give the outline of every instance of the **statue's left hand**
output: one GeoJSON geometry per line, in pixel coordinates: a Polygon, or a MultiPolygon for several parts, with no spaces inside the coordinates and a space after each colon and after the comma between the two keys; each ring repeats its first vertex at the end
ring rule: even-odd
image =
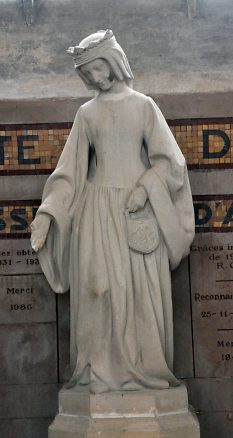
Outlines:
{"type": "Polygon", "coordinates": [[[143,208],[146,202],[147,198],[147,194],[145,189],[141,186],[133,190],[130,195],[127,202],[126,207],[130,212],[134,212],[138,210],[143,208]]]}

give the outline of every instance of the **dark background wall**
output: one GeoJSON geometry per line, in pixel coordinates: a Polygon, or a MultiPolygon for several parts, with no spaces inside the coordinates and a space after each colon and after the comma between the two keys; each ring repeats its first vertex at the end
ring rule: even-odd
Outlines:
{"type": "Polygon", "coordinates": [[[34,0],[33,16],[31,16],[30,0],[0,0],[0,54],[1,58],[0,71],[0,99],[56,97],[77,97],[87,94],[72,69],[72,62],[65,52],[68,46],[78,42],[87,35],[98,29],[112,28],[119,42],[124,48],[135,72],[136,86],[141,91],[151,93],[200,93],[232,90],[232,81],[233,51],[232,45],[233,29],[233,13],[231,0],[163,0],[84,0],[34,0]]]}

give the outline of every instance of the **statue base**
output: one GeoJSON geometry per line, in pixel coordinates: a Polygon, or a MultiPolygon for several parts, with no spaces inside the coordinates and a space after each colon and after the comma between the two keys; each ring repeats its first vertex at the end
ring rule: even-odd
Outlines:
{"type": "Polygon", "coordinates": [[[172,388],[165,390],[150,390],[119,392],[112,392],[100,394],[91,394],[82,388],[62,389],[59,394],[59,413],[49,428],[49,438],[116,438],[120,437],[131,438],[200,438],[199,423],[194,413],[189,409],[186,386],[182,385],[180,387],[172,388]]]}

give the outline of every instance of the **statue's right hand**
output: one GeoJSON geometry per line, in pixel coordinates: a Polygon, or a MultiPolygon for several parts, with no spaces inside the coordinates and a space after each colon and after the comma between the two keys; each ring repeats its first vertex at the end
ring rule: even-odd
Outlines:
{"type": "Polygon", "coordinates": [[[51,221],[51,216],[47,214],[39,214],[34,220],[31,224],[31,228],[32,232],[31,237],[31,245],[34,251],[38,252],[37,251],[42,248],[46,240],[51,221]]]}

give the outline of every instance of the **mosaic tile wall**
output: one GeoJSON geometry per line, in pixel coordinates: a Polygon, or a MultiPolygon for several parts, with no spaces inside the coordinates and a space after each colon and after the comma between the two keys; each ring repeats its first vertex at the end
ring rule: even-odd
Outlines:
{"type": "Polygon", "coordinates": [[[0,126],[0,174],[11,174],[20,173],[24,174],[49,173],[55,168],[59,157],[70,132],[71,124],[66,123],[66,124],[51,125],[47,124],[29,125],[16,125],[0,126]]]}
{"type": "Polygon", "coordinates": [[[13,238],[15,237],[20,238],[24,238],[29,237],[30,233],[30,225],[34,218],[37,210],[40,204],[40,200],[27,200],[23,201],[0,201],[0,238],[13,238]]]}
{"type": "Polygon", "coordinates": [[[201,168],[231,168],[233,161],[233,150],[231,146],[231,142],[233,138],[233,119],[227,118],[229,119],[222,119],[208,120],[202,119],[196,120],[170,121],[170,127],[186,159],[188,165],[190,169],[201,168]]]}
{"type": "MultiPolygon", "coordinates": [[[[0,125],[0,174],[23,174],[50,173],[55,167],[70,131],[71,123],[60,123],[58,124],[16,125],[10,125],[6,126],[0,125]]],[[[233,167],[233,151],[231,143],[233,136],[233,118],[209,120],[202,119],[170,121],[169,124],[174,135],[186,159],[190,169],[201,168],[229,168],[233,167]]]]}
{"type": "MultiPolygon", "coordinates": [[[[197,233],[209,232],[213,231],[218,232],[226,232],[233,231],[233,195],[199,195],[193,197],[194,205],[196,228],[197,233]]],[[[40,200],[32,200],[28,201],[0,201],[0,239],[7,238],[23,238],[30,237],[30,225],[35,216],[37,210],[40,204],[40,200]]]]}
{"type": "Polygon", "coordinates": [[[193,196],[195,217],[196,231],[200,233],[213,231],[218,232],[226,232],[233,231],[233,195],[196,195],[198,196],[193,196]]]}
{"type": "MultiPolygon", "coordinates": [[[[55,167],[68,136],[72,125],[71,123],[60,123],[58,124],[16,125],[0,126],[0,175],[49,174],[55,167]]],[[[210,169],[233,168],[233,151],[231,145],[231,141],[233,137],[233,118],[208,120],[203,119],[167,121],[186,159],[189,169],[210,169]]],[[[213,195],[204,196],[200,195],[194,197],[194,203],[196,226],[196,232],[202,232],[219,231],[224,232],[233,230],[233,195],[213,195]]],[[[23,238],[30,236],[30,225],[40,204],[40,199],[26,201],[0,201],[0,238],[12,237],[23,238]]]]}

